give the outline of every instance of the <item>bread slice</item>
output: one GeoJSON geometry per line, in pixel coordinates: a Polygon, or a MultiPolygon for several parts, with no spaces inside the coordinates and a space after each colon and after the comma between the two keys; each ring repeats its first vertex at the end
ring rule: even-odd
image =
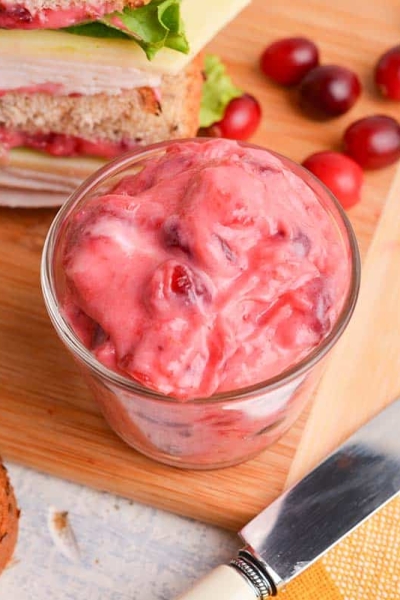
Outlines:
{"type": "Polygon", "coordinates": [[[103,94],[76,97],[54,95],[43,93],[26,93],[10,92],[0,96],[0,126],[8,130],[32,134],[39,133],[44,134],[55,133],[78,137],[91,141],[127,142],[147,144],[167,139],[193,136],[197,133],[202,84],[202,58],[198,55],[179,75],[164,75],[159,89],[156,93],[150,88],[142,88],[126,91],[116,97],[103,94]]]}
{"type": "Polygon", "coordinates": [[[18,528],[19,512],[13,490],[9,481],[6,469],[0,462],[0,573],[9,561],[13,553],[17,540],[18,528]]]}

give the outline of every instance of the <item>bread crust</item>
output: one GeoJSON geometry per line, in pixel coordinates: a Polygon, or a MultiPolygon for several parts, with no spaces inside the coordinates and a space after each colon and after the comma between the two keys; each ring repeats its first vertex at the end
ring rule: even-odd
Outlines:
{"type": "Polygon", "coordinates": [[[4,466],[0,461],[0,573],[8,563],[13,553],[17,541],[19,513],[13,489],[10,483],[7,472],[4,466]]]}
{"type": "Polygon", "coordinates": [[[203,80],[202,71],[202,58],[199,54],[179,75],[164,75],[158,96],[151,88],[140,88],[127,91],[118,96],[110,96],[103,94],[76,97],[66,96],[55,96],[43,93],[25,94],[10,92],[0,97],[0,126],[8,130],[19,131],[30,134],[37,133],[57,133],[80,137],[91,141],[102,140],[115,142],[130,141],[146,144],[168,139],[195,136],[199,125],[199,113],[203,80]]]}

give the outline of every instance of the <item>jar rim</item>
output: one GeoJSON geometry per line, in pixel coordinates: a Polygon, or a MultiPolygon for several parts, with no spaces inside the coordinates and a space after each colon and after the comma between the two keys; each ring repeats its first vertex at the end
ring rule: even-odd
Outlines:
{"type": "Polygon", "coordinates": [[[203,143],[216,138],[184,138],[160,142],[128,152],[107,163],[88,177],[71,195],[61,207],[49,228],[43,248],[41,263],[41,286],[46,307],[51,321],[58,335],[71,352],[100,377],[121,388],[152,399],[169,403],[202,404],[216,404],[228,401],[233,402],[261,393],[270,392],[290,383],[316,365],[334,346],[346,328],[354,311],[359,293],[361,274],[361,261],[356,237],[350,221],[342,207],[330,190],[310,172],[298,163],[279,153],[257,145],[239,141],[237,143],[241,146],[267,152],[283,161],[301,177],[302,173],[324,192],[337,213],[336,221],[340,221],[344,228],[350,252],[350,275],[347,293],[340,312],[329,334],[301,360],[275,376],[248,386],[224,392],[220,392],[207,397],[190,398],[184,401],[161,393],[146,387],[135,381],[110,369],[97,360],[79,339],[61,312],[57,300],[52,269],[54,252],[60,228],[77,203],[101,183],[131,167],[136,163],[171,145],[190,142],[203,143]]]}

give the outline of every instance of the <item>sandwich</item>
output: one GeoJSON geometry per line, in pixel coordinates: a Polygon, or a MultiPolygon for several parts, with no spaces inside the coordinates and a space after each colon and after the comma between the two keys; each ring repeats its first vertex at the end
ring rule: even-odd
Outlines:
{"type": "Polygon", "coordinates": [[[199,119],[204,81],[204,58],[202,50],[218,31],[237,15],[250,0],[93,0],[0,0],[0,204],[38,206],[61,204],[82,180],[107,160],[134,148],[164,140],[195,136],[201,123],[199,119]]]}

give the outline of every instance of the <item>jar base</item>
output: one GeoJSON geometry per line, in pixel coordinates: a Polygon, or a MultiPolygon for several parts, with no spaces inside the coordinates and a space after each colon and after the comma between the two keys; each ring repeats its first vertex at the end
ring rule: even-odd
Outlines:
{"type": "Polygon", "coordinates": [[[126,439],[118,432],[113,429],[114,433],[130,447],[137,452],[158,463],[184,470],[205,471],[217,470],[232,467],[249,461],[257,457],[281,439],[296,422],[304,406],[302,406],[300,411],[296,415],[294,419],[287,422],[285,428],[280,430],[279,434],[272,440],[271,440],[262,447],[247,453],[243,456],[228,460],[224,460],[220,462],[198,462],[177,457],[175,458],[168,454],[163,453],[159,451],[153,452],[149,449],[145,449],[126,439]]]}

